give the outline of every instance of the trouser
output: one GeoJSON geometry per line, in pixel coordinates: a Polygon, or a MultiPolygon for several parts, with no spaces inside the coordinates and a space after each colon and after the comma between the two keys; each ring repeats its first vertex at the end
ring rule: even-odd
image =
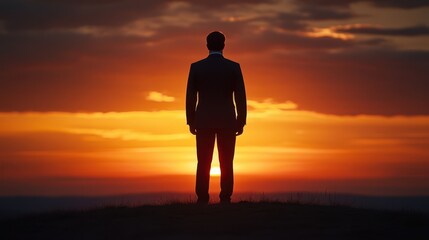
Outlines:
{"type": "Polygon", "coordinates": [[[220,179],[221,191],[219,196],[221,201],[230,201],[233,190],[234,179],[233,174],[233,162],[236,138],[235,131],[232,129],[197,129],[196,139],[197,147],[197,155],[198,161],[196,179],[196,192],[199,202],[209,202],[209,189],[210,171],[214,147],[215,138],[217,140],[218,154],[219,158],[221,173],[220,179]]]}

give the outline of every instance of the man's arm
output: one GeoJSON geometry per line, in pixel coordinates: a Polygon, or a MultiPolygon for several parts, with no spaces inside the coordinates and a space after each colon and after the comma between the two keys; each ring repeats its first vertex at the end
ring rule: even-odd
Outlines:
{"type": "Polygon", "coordinates": [[[192,134],[196,134],[195,125],[195,112],[197,100],[197,91],[194,73],[193,69],[193,65],[191,65],[188,78],[186,96],[186,115],[187,123],[190,127],[190,131],[192,134]]]}
{"type": "Polygon", "coordinates": [[[246,123],[247,113],[247,105],[245,87],[243,77],[241,70],[240,65],[237,65],[236,81],[235,84],[234,99],[236,104],[237,112],[237,135],[239,135],[243,132],[243,128],[246,123]]]}

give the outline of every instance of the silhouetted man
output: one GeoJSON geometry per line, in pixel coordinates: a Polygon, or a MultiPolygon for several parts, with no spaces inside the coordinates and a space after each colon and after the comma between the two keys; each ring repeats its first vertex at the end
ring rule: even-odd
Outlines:
{"type": "Polygon", "coordinates": [[[221,203],[230,203],[232,194],[234,181],[233,172],[233,162],[236,138],[243,133],[243,128],[246,123],[246,117],[247,113],[245,88],[241,69],[239,64],[223,57],[223,53],[225,37],[222,33],[216,31],[211,33],[207,37],[207,47],[209,51],[208,57],[192,64],[190,69],[187,86],[186,107],[186,111],[187,123],[192,134],[196,135],[197,155],[198,161],[196,179],[196,192],[198,199],[198,203],[208,203],[209,199],[209,189],[210,171],[215,140],[217,139],[218,152],[221,172],[221,191],[219,196],[221,203]]]}

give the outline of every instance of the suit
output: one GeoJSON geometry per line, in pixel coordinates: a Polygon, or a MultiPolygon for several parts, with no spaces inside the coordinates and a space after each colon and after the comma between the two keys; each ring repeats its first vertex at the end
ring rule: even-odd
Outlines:
{"type": "Polygon", "coordinates": [[[237,129],[242,128],[246,124],[247,110],[245,87],[241,69],[239,64],[225,58],[220,54],[210,54],[208,57],[192,64],[190,69],[187,86],[186,97],[186,112],[187,124],[196,128],[197,155],[198,161],[196,183],[196,193],[200,202],[208,202],[209,198],[208,191],[211,165],[215,139],[217,139],[221,172],[221,190],[220,197],[221,201],[230,201],[233,189],[233,162],[237,129]]]}

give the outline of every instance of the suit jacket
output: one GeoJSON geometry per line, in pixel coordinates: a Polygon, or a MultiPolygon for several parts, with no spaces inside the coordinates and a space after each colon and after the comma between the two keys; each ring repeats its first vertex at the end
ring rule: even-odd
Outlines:
{"type": "Polygon", "coordinates": [[[191,64],[187,85],[186,102],[186,110],[187,124],[200,128],[232,128],[241,127],[246,124],[247,109],[245,88],[241,69],[239,64],[225,58],[219,54],[211,54],[206,58],[191,64]]]}

